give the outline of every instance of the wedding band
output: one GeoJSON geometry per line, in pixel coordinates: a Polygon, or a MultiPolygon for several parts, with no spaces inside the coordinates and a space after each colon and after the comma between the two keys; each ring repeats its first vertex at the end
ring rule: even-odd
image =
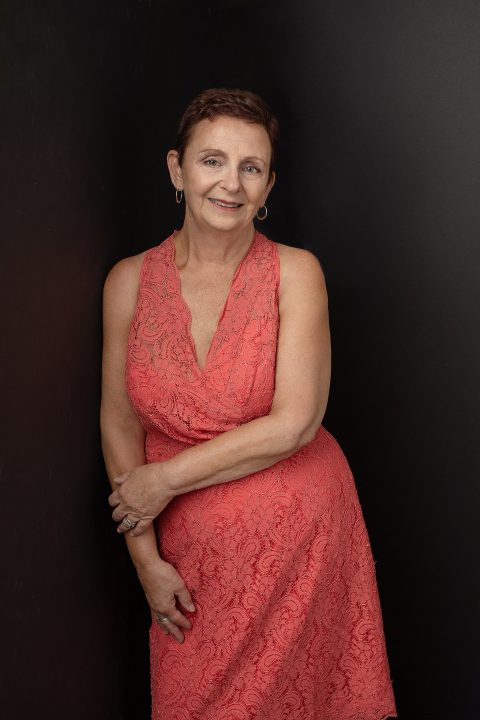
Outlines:
{"type": "Polygon", "coordinates": [[[167,615],[157,615],[157,619],[161,622],[163,623],[171,621],[167,615]]]}
{"type": "Polygon", "coordinates": [[[129,530],[134,528],[136,526],[137,522],[131,521],[128,517],[128,515],[122,519],[122,524],[124,524],[129,530]]]}

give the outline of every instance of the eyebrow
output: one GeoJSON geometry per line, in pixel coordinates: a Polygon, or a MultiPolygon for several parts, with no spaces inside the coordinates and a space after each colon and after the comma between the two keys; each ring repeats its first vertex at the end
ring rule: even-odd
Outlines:
{"type": "MultiPolygon", "coordinates": [[[[226,157],[226,153],[220,149],[212,148],[205,148],[201,150],[200,149],[199,154],[207,153],[208,154],[216,154],[221,156],[226,157]]],[[[249,161],[259,161],[264,164],[266,164],[265,160],[257,156],[249,156],[243,159],[249,161]]]]}

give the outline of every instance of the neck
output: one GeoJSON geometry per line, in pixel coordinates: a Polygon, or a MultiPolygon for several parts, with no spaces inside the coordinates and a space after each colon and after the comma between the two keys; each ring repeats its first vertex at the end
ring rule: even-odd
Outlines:
{"type": "Polygon", "coordinates": [[[223,267],[237,264],[247,251],[255,235],[255,228],[252,221],[248,226],[231,231],[216,230],[209,227],[200,227],[187,214],[182,227],[175,235],[175,239],[177,263],[180,266],[186,264],[188,259],[189,264],[198,265],[219,265],[223,267]]]}

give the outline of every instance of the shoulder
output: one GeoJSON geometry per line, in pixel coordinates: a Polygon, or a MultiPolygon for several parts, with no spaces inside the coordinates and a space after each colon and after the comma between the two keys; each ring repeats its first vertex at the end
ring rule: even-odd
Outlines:
{"type": "Polygon", "coordinates": [[[134,311],[139,289],[141,268],[146,254],[149,251],[145,251],[136,255],[125,258],[116,263],[109,272],[105,280],[103,292],[104,308],[107,317],[114,315],[125,315],[131,317],[134,311]]]}
{"type": "Polygon", "coordinates": [[[136,255],[125,258],[119,261],[112,267],[107,276],[104,285],[104,294],[107,298],[127,295],[137,293],[139,288],[141,268],[146,254],[149,251],[145,251],[136,255]]]}
{"type": "Polygon", "coordinates": [[[141,268],[147,251],[145,251],[136,255],[124,258],[116,263],[110,270],[105,280],[104,289],[106,292],[113,293],[127,290],[129,286],[135,286],[138,288],[141,268]]]}
{"type": "Polygon", "coordinates": [[[324,274],[320,263],[317,257],[311,251],[290,246],[280,243],[275,243],[279,253],[280,264],[281,280],[289,280],[293,278],[297,280],[303,278],[308,280],[311,276],[314,279],[324,279],[324,274]]]}
{"type": "Polygon", "coordinates": [[[283,295],[290,294],[293,292],[297,295],[300,293],[313,295],[318,297],[323,296],[326,298],[326,286],[324,272],[318,259],[313,253],[308,250],[289,246],[281,243],[275,243],[278,250],[280,265],[280,300],[283,295]]]}

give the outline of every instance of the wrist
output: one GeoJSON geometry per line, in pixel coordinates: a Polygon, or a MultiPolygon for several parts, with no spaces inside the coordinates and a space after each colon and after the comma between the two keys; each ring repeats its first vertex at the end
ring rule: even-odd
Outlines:
{"type": "Polygon", "coordinates": [[[137,573],[154,571],[163,566],[166,562],[160,556],[153,526],[150,526],[146,531],[138,536],[133,536],[129,533],[125,533],[125,539],[131,559],[137,573]]]}
{"type": "Polygon", "coordinates": [[[161,466],[161,478],[164,491],[167,496],[169,501],[173,500],[178,495],[182,493],[182,491],[178,484],[178,471],[175,471],[175,456],[174,458],[163,461],[158,465],[161,466]]]}
{"type": "Polygon", "coordinates": [[[163,567],[168,564],[158,555],[155,557],[137,559],[133,562],[137,573],[139,575],[151,573],[157,571],[163,567]]]}

